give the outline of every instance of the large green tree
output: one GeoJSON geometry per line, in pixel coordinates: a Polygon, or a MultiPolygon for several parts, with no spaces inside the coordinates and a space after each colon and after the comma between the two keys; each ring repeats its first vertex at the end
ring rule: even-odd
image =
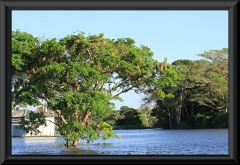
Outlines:
{"type": "Polygon", "coordinates": [[[188,60],[177,60],[172,63],[181,77],[181,80],[176,87],[168,87],[163,89],[165,93],[170,92],[175,96],[173,98],[157,99],[157,106],[153,109],[154,115],[156,115],[163,120],[159,121],[162,127],[171,128],[191,128],[196,127],[198,128],[227,127],[228,97],[228,49],[225,48],[221,50],[213,50],[207,51],[200,55],[203,59],[194,61],[188,60]]]}
{"type": "Polygon", "coordinates": [[[202,71],[201,81],[198,81],[200,85],[198,85],[202,87],[205,89],[202,89],[201,95],[199,95],[195,94],[192,99],[192,100],[197,102],[202,105],[209,107],[216,110],[224,109],[228,112],[228,76],[228,49],[226,48],[221,49],[223,50],[214,50],[206,51],[202,54],[198,55],[206,59],[205,61],[201,61],[197,63],[196,64],[196,68],[201,69],[202,71]]]}
{"type": "MultiPolygon", "coordinates": [[[[168,68],[165,61],[161,63],[153,59],[153,54],[148,47],[144,46],[136,47],[133,39],[127,38],[112,39],[104,38],[104,34],[84,36],[84,33],[72,34],[58,40],[54,39],[48,39],[44,40],[33,36],[27,33],[18,31],[12,31],[12,95],[13,103],[17,105],[40,105],[40,99],[47,103],[48,108],[57,113],[58,117],[57,125],[61,133],[66,139],[66,145],[69,147],[72,143],[75,147],[79,138],[91,141],[99,138],[101,130],[105,139],[115,136],[110,125],[106,122],[102,122],[103,117],[108,116],[114,107],[111,100],[121,100],[120,95],[131,90],[138,92],[144,92],[148,91],[154,87],[154,92],[163,96],[164,93],[161,88],[156,88],[163,83],[167,83],[171,82],[170,78],[165,79],[168,68]]],[[[172,76],[177,73],[171,72],[172,76]]]]}

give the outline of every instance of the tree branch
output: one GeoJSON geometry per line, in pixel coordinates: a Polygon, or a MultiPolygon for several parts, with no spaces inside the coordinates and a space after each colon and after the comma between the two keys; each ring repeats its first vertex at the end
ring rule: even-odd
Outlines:
{"type": "Polygon", "coordinates": [[[91,53],[88,48],[86,49],[90,57],[91,61],[92,61],[93,58],[92,57],[91,53]]]}
{"type": "Polygon", "coordinates": [[[97,78],[95,85],[96,86],[92,89],[95,90],[96,90],[96,89],[98,85],[98,80],[97,78]]]}
{"type": "Polygon", "coordinates": [[[99,92],[100,92],[105,84],[106,83],[103,83],[99,90],[99,92]]]}
{"type": "Polygon", "coordinates": [[[124,90],[123,90],[117,94],[115,95],[114,96],[114,97],[119,96],[119,95],[128,91],[134,88],[136,86],[131,86],[133,87],[128,88],[124,90]]]}
{"type": "Polygon", "coordinates": [[[68,124],[64,118],[61,114],[62,113],[58,110],[55,111],[60,115],[60,116],[62,120],[64,123],[64,124],[68,124]]]}
{"type": "Polygon", "coordinates": [[[48,121],[54,124],[59,127],[60,126],[56,123],[52,121],[47,119],[46,121],[48,121]]]}
{"type": "Polygon", "coordinates": [[[116,90],[116,89],[122,85],[123,85],[129,81],[129,79],[126,79],[126,80],[116,85],[109,90],[111,91],[116,90]]]}
{"type": "Polygon", "coordinates": [[[85,124],[88,119],[89,116],[91,116],[91,112],[87,112],[82,122],[82,124],[85,124]]]}

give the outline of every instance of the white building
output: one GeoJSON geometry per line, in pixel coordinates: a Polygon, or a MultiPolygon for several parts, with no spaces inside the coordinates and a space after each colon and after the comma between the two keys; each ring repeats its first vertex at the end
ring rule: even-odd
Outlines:
{"type": "MultiPolygon", "coordinates": [[[[25,133],[23,130],[24,129],[20,129],[16,128],[19,124],[21,118],[24,117],[28,116],[30,110],[13,110],[12,113],[12,136],[15,137],[27,136],[31,136],[30,133],[26,134],[25,133]]],[[[42,126],[39,127],[39,131],[42,132],[36,136],[54,136],[55,132],[54,117],[54,115],[49,114],[45,114],[46,118],[46,122],[47,126],[46,127],[42,126]]],[[[34,110],[33,112],[35,112],[34,110]]]]}

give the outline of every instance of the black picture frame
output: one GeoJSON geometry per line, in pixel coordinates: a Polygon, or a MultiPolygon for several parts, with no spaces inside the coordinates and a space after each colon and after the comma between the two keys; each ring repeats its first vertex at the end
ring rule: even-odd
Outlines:
{"type": "Polygon", "coordinates": [[[156,164],[160,163],[167,164],[173,163],[178,164],[198,164],[202,163],[215,164],[238,164],[238,125],[237,118],[238,114],[237,101],[238,97],[237,88],[238,81],[237,76],[238,71],[237,69],[239,50],[239,34],[238,30],[239,16],[239,0],[157,0],[111,0],[57,0],[0,0],[0,82],[0,164],[41,164],[45,163],[56,164],[68,164],[93,163],[97,163],[104,162],[104,164],[119,164],[124,161],[127,162],[132,162],[140,164],[156,164]],[[230,74],[229,89],[229,103],[230,107],[229,114],[229,155],[225,156],[174,156],[92,156],[23,156],[11,155],[11,95],[10,67],[11,61],[11,10],[228,10],[229,18],[229,70],[230,74]]]}

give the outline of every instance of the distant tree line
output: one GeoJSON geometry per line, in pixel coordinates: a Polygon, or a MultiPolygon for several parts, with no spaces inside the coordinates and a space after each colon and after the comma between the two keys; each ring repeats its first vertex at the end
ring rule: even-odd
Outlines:
{"type": "Polygon", "coordinates": [[[112,111],[111,115],[104,119],[113,125],[141,125],[147,127],[158,127],[167,129],[188,128],[228,128],[228,114],[229,110],[228,95],[228,49],[225,48],[221,50],[214,50],[206,51],[198,56],[204,57],[200,60],[177,60],[172,63],[178,73],[181,77],[181,80],[175,87],[166,85],[161,88],[165,94],[171,93],[172,97],[161,98],[153,93],[149,93],[143,100],[145,105],[141,108],[137,109],[130,108],[126,106],[121,107],[119,111],[112,111]],[[147,106],[151,104],[155,106],[147,106]]]}

